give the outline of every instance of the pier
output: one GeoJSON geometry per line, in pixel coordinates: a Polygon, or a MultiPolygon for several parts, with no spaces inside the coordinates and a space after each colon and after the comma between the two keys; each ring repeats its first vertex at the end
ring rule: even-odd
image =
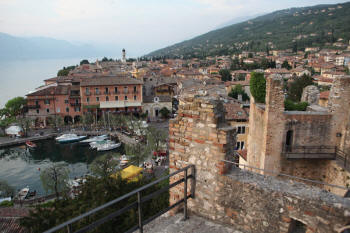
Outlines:
{"type": "Polygon", "coordinates": [[[25,144],[26,141],[36,141],[53,138],[54,137],[58,135],[57,133],[49,133],[49,134],[37,136],[33,136],[24,138],[1,138],[0,141],[0,149],[3,148],[14,146],[22,145],[25,144]]]}

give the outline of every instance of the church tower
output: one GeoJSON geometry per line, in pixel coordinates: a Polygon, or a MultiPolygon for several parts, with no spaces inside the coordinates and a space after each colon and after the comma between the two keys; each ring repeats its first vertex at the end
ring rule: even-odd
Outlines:
{"type": "Polygon", "coordinates": [[[124,48],[123,47],[122,54],[122,62],[125,63],[126,63],[126,52],[124,48]]]}

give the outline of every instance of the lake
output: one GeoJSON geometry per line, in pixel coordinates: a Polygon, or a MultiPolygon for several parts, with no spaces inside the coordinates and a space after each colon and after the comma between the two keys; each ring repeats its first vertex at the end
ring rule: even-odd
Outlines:
{"type": "MultiPolygon", "coordinates": [[[[9,99],[19,96],[25,96],[29,91],[33,91],[35,88],[40,86],[44,84],[43,80],[54,77],[56,77],[58,70],[65,66],[76,65],[80,63],[84,58],[70,58],[68,59],[56,59],[34,60],[3,61],[0,61],[0,109],[4,106],[9,99]]],[[[95,62],[97,58],[89,58],[89,62],[95,62]]]]}
{"type": "MultiPolygon", "coordinates": [[[[0,150],[0,179],[6,181],[17,190],[28,186],[32,191],[36,190],[39,195],[45,195],[46,193],[41,185],[40,174],[41,171],[55,162],[66,162],[70,171],[70,178],[78,177],[90,173],[89,168],[89,164],[96,158],[109,152],[98,152],[95,150],[91,150],[88,145],[82,145],[78,143],[62,144],[55,142],[55,140],[44,140],[36,143],[38,147],[32,151],[20,147],[16,147],[0,150]]],[[[123,149],[123,145],[115,150],[111,152],[116,154],[123,149]]]]}

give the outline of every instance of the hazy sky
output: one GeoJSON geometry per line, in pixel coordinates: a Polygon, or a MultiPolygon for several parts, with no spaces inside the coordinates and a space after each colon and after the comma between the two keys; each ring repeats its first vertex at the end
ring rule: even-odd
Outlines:
{"type": "Polygon", "coordinates": [[[73,42],[84,42],[94,44],[118,45],[120,47],[125,47],[134,57],[193,37],[209,31],[226,22],[237,17],[266,13],[285,8],[337,3],[346,1],[325,0],[29,0],[0,0],[0,31],[19,36],[43,36],[67,40],[73,42]]]}

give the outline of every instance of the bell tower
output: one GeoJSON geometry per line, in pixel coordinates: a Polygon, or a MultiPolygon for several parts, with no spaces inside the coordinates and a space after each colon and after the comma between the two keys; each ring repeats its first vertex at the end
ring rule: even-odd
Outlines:
{"type": "Polygon", "coordinates": [[[125,63],[126,63],[126,52],[124,48],[123,47],[122,54],[122,62],[125,63]]]}

